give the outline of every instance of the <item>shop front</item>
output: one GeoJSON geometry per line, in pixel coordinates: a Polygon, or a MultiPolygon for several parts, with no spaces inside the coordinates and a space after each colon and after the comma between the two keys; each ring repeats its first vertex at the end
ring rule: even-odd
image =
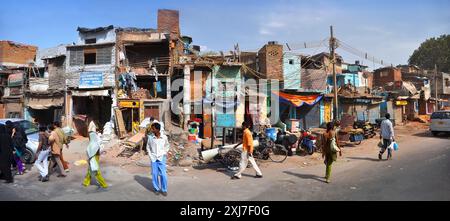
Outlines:
{"type": "Polygon", "coordinates": [[[83,136],[87,136],[87,126],[89,120],[93,120],[101,130],[105,124],[111,121],[112,117],[113,91],[110,83],[104,82],[104,75],[109,75],[109,73],[97,72],[81,72],[77,86],[68,91],[67,101],[69,110],[71,110],[68,116],[72,121],[71,123],[78,133],[83,136]]]}
{"type": "Polygon", "coordinates": [[[31,118],[30,121],[35,122],[41,125],[48,125],[56,121],[60,122],[63,114],[64,97],[61,93],[60,95],[48,96],[26,96],[25,103],[27,115],[31,118]]]}

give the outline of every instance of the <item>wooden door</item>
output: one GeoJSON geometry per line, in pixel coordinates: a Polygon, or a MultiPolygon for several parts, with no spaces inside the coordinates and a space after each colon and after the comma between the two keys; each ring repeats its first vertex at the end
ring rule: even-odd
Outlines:
{"type": "Polygon", "coordinates": [[[160,121],[159,110],[159,106],[145,106],[145,118],[152,117],[153,117],[157,120],[160,121]]]}

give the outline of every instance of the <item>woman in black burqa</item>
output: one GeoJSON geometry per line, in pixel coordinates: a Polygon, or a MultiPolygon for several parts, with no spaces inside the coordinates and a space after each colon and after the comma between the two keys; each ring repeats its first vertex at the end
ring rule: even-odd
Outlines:
{"type": "Polygon", "coordinates": [[[11,170],[11,166],[13,159],[13,153],[12,140],[10,136],[7,132],[5,125],[0,124],[0,169],[1,175],[0,173],[0,178],[6,180],[6,183],[11,183],[13,182],[13,178],[11,170]]]}

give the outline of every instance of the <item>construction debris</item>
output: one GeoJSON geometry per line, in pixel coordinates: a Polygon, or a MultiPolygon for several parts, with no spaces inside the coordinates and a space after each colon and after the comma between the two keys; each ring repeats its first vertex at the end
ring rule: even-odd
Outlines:
{"type": "Polygon", "coordinates": [[[131,97],[133,99],[146,99],[150,98],[150,94],[148,90],[147,89],[140,88],[140,89],[136,90],[138,91],[132,92],[131,97]]]}

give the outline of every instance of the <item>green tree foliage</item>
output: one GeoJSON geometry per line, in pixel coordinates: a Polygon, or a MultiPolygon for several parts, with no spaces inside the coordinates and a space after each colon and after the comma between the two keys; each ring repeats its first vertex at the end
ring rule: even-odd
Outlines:
{"type": "Polygon", "coordinates": [[[409,59],[409,65],[416,65],[424,69],[433,70],[435,63],[438,67],[439,71],[450,73],[450,35],[442,35],[437,38],[431,38],[422,43],[419,48],[415,50],[409,59]]]}

